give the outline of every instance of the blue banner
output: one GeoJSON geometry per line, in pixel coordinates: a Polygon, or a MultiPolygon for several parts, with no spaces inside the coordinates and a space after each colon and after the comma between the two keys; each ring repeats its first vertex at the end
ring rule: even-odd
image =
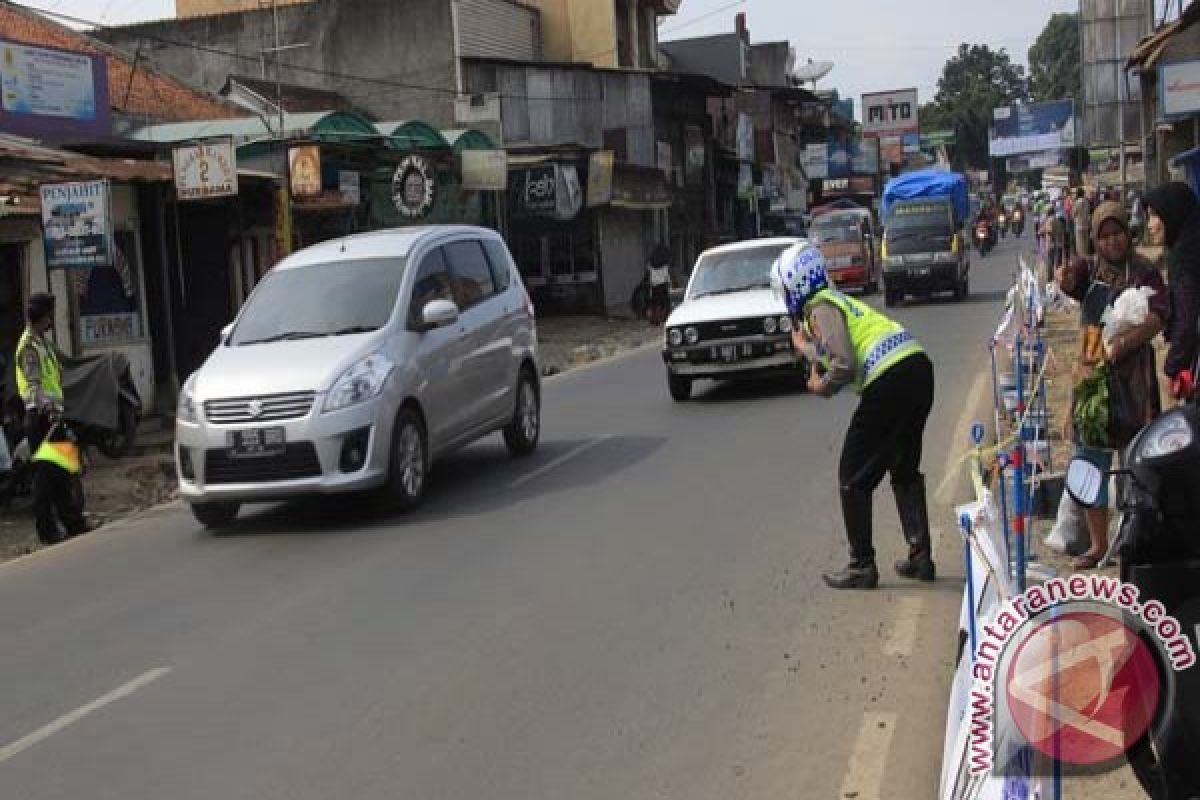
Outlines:
{"type": "Polygon", "coordinates": [[[1073,100],[1065,100],[1048,103],[1012,105],[995,109],[989,146],[990,156],[1001,157],[1074,147],[1076,126],[1073,100]]]}

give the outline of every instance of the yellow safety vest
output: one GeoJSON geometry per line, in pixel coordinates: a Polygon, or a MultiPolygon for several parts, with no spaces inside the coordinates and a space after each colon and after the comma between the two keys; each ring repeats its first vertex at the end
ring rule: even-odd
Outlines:
{"type": "Polygon", "coordinates": [[[42,388],[45,393],[56,400],[60,406],[63,404],[64,396],[61,384],[61,368],[53,349],[47,346],[40,337],[34,337],[31,329],[26,328],[19,340],[16,350],[16,358],[15,373],[17,389],[22,399],[27,401],[27,394],[29,385],[22,368],[21,356],[27,345],[33,346],[39,357],[42,388]]]}
{"type": "Polygon", "coordinates": [[[51,463],[72,474],[78,474],[82,468],[80,454],[78,445],[69,441],[54,441],[44,440],[33,456],[33,460],[51,463]]]}
{"type": "Polygon", "coordinates": [[[881,375],[896,364],[908,357],[925,352],[917,340],[898,323],[864,303],[835,290],[826,288],[818,291],[808,305],[809,310],[817,303],[825,302],[839,309],[845,318],[855,357],[853,385],[855,391],[861,393],[881,375]]]}

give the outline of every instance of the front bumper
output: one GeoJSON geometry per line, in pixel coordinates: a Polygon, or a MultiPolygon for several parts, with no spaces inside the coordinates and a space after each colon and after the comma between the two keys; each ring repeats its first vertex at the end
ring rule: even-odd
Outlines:
{"type": "Polygon", "coordinates": [[[194,424],[177,420],[175,458],[181,497],[188,502],[269,502],[303,495],[351,492],[375,488],[386,481],[394,409],[389,413],[383,395],[355,406],[328,413],[320,411],[325,397],[318,394],[311,410],[303,417],[271,423],[218,425],[202,420],[194,424]],[[233,457],[230,444],[232,431],[282,427],[287,449],[278,455],[233,457]],[[366,447],[359,467],[353,468],[358,459],[344,464],[344,455],[356,446],[366,447]]]}
{"type": "Polygon", "coordinates": [[[794,370],[803,368],[804,359],[793,350],[789,334],[702,342],[696,345],[664,348],[662,358],[668,369],[676,375],[698,378],[713,378],[726,379],[752,376],[766,372],[794,370]]]}
{"type": "Polygon", "coordinates": [[[884,274],[884,280],[887,288],[892,291],[903,291],[919,294],[954,290],[959,286],[959,264],[927,263],[887,269],[884,274]]]}

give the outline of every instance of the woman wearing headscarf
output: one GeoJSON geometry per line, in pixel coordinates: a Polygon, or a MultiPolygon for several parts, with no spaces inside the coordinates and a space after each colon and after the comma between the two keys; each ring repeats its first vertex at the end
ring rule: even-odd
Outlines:
{"type": "MultiPolygon", "coordinates": [[[[1128,218],[1120,203],[1106,201],[1097,207],[1092,216],[1091,234],[1096,255],[1090,258],[1077,256],[1065,267],[1055,272],[1060,289],[1081,303],[1082,346],[1076,372],[1076,383],[1087,377],[1104,361],[1110,364],[1123,391],[1122,396],[1137,407],[1127,409],[1129,418],[1137,428],[1150,421],[1161,412],[1160,394],[1154,354],[1149,342],[1163,330],[1169,307],[1167,293],[1160,274],[1153,265],[1134,251],[1128,218]],[[1102,336],[1105,313],[1125,289],[1151,287],[1155,293],[1149,298],[1147,319],[1140,326],[1122,332],[1106,343],[1102,336]]],[[[1095,568],[1107,553],[1108,507],[1105,492],[1098,507],[1087,512],[1091,547],[1072,563],[1076,569],[1095,568]]],[[[1136,430],[1109,431],[1109,449],[1085,447],[1077,442],[1077,453],[1106,470],[1111,468],[1113,450],[1123,449],[1136,430]]]]}
{"type": "Polygon", "coordinates": [[[1148,229],[1152,234],[1161,226],[1163,242],[1167,248],[1168,281],[1170,298],[1170,312],[1167,330],[1168,350],[1164,370],[1170,382],[1171,393],[1179,401],[1190,395],[1194,378],[1192,370],[1198,352],[1197,320],[1200,315],[1200,208],[1195,194],[1186,183],[1172,182],[1152,190],[1144,199],[1149,211],[1148,229]]]}

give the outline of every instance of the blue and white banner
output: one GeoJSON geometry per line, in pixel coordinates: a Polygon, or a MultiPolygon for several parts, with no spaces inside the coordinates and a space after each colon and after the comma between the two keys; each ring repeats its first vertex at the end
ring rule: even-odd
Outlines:
{"type": "Polygon", "coordinates": [[[989,152],[992,157],[1006,157],[1020,154],[1074,147],[1076,125],[1073,100],[1064,100],[1049,103],[1031,104],[1017,104],[994,109],[992,129],[989,144],[989,152]]]}

